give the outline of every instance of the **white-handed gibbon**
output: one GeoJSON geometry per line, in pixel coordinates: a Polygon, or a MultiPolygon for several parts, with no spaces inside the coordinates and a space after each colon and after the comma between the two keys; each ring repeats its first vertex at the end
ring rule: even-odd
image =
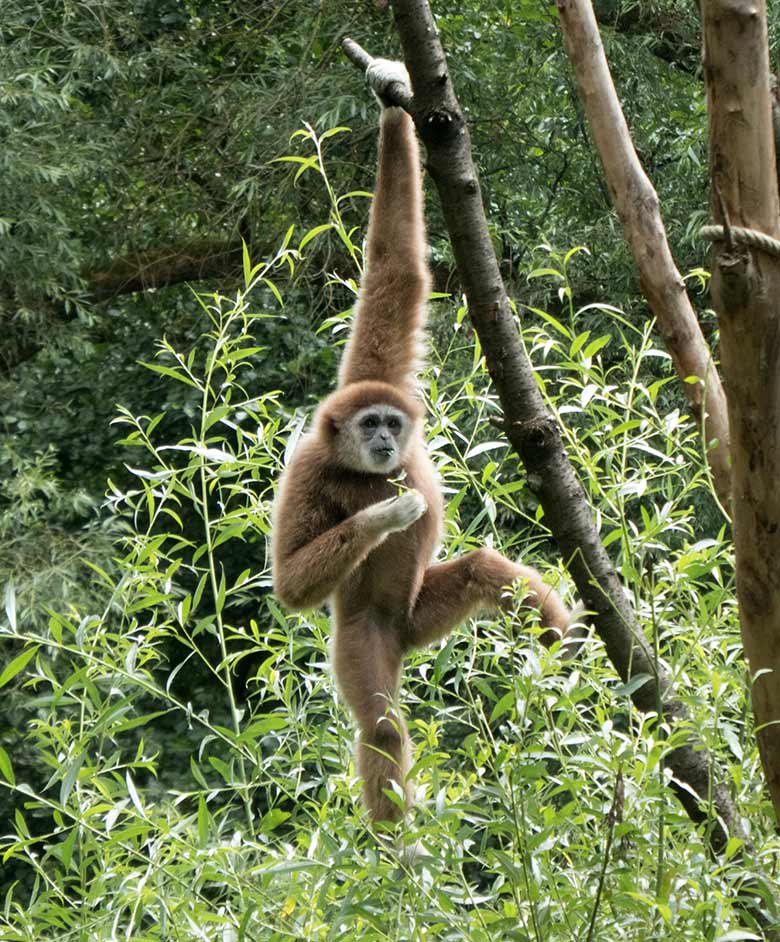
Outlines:
{"type": "MultiPolygon", "coordinates": [[[[442,534],[443,500],[437,475],[426,452],[418,378],[429,285],[419,152],[413,124],[405,110],[382,104],[376,189],[369,218],[365,267],[350,336],[339,371],[338,388],[319,405],[311,431],[301,440],[279,482],[272,527],[274,591],[283,604],[296,611],[330,602],[334,631],[331,659],[338,685],[359,726],[357,765],[363,783],[365,802],[373,820],[397,821],[410,801],[410,749],[407,729],[398,707],[400,674],[405,651],[440,640],[475,610],[494,609],[513,603],[507,586],[521,586],[525,603],[539,609],[541,624],[552,629],[541,638],[549,643],[565,634],[571,613],[535,569],[511,561],[487,547],[446,562],[432,563],[442,534]],[[398,477],[406,489],[399,497],[398,477]]],[[[374,60],[373,88],[408,80],[403,64],[374,60]]]]}

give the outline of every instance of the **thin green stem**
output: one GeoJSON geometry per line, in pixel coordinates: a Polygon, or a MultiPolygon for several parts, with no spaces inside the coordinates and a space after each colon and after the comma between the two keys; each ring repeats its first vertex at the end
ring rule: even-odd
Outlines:
{"type": "MultiPolygon", "coordinates": [[[[241,713],[238,708],[228,654],[222,608],[216,558],[214,552],[213,527],[209,507],[207,459],[202,453],[199,457],[200,507],[207,550],[206,555],[209,578],[212,593],[217,634],[222,661],[223,679],[228,698],[234,733],[238,737],[241,731],[241,713]]],[[[210,396],[216,402],[218,398],[212,391],[212,384],[217,362],[217,353],[228,340],[228,330],[234,318],[229,315],[221,324],[216,346],[209,356],[201,403],[199,445],[204,451],[207,447],[207,420],[210,396]]],[[[252,807],[247,785],[246,768],[242,751],[237,751],[237,760],[242,783],[241,796],[248,828],[251,834],[254,826],[252,807]]]]}

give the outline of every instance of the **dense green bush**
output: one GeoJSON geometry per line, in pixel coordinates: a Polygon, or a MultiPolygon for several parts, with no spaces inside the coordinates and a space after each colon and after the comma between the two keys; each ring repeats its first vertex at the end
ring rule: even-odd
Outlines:
{"type": "MultiPolygon", "coordinates": [[[[736,838],[717,862],[671,795],[662,758],[685,735],[636,712],[594,636],[575,663],[566,665],[512,618],[472,621],[438,646],[409,658],[403,699],[415,745],[417,805],[397,844],[370,831],[361,808],[352,759],[353,730],[327,669],[328,622],[325,614],[285,615],[271,596],[266,544],[274,478],[301,431],[301,417],[273,390],[256,387],[263,362],[274,354],[254,341],[261,320],[285,324],[276,278],[296,263],[301,243],[291,235],[271,261],[245,270],[245,292],[200,299],[208,329],[186,349],[164,339],[150,368],[172,388],[186,388],[190,433],[176,441],[165,437],[166,414],[118,416],[130,453],[131,486],[110,485],[116,556],[111,571],[91,563],[90,605],[21,619],[9,586],[0,636],[10,654],[0,680],[9,708],[0,737],[0,786],[11,813],[0,844],[4,865],[0,936],[9,942],[81,940],[393,940],[746,939],[759,937],[741,928],[734,907],[741,885],[777,866],[778,838],[773,836],[752,729],[736,618],[730,546],[716,520],[698,430],[682,412],[667,409],[668,358],[653,345],[650,327],[637,329],[607,305],[576,310],[567,281],[568,256],[534,273],[560,286],[560,311],[523,310],[517,319],[549,404],[557,411],[600,527],[659,657],[667,663],[696,726],[749,822],[756,854],[746,859],[736,838]],[[699,507],[709,513],[704,539],[699,507]]],[[[426,376],[430,447],[449,498],[446,553],[489,542],[511,555],[533,558],[565,592],[565,567],[554,559],[541,512],[489,420],[497,410],[478,345],[465,329],[465,310],[442,300],[436,306],[438,344],[426,376]]],[[[329,229],[360,257],[339,215],[329,229]]],[[[343,335],[344,317],[327,325],[334,343],[343,335]]]]}

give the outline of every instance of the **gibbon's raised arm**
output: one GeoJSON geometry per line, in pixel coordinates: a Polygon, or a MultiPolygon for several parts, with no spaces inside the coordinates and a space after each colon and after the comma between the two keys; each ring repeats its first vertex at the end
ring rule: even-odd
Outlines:
{"type": "Polygon", "coordinates": [[[422,184],[419,149],[412,119],[399,107],[387,107],[382,110],[377,181],[368,226],[366,263],[350,336],[339,371],[339,386],[364,380],[378,380],[400,387],[408,393],[417,394],[416,373],[423,355],[422,329],[425,322],[425,307],[430,287],[423,211],[422,184]]]}

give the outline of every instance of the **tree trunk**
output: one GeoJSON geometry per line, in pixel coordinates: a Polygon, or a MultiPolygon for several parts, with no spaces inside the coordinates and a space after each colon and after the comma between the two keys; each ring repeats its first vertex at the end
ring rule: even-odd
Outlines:
{"type": "Polygon", "coordinates": [[[600,157],[608,187],[638,269],[643,291],[670,354],[692,413],[698,419],[704,418],[705,447],[717,496],[723,506],[728,507],[730,496],[729,435],[727,405],[720,379],[686,291],[685,285],[671,255],[656,193],[638,158],[614,87],[590,0],[558,0],[558,8],[566,49],[574,71],[594,142],[600,157]]]}
{"type": "Polygon", "coordinates": [[[764,0],[703,0],[704,60],[710,122],[710,170],[713,189],[712,208],[715,221],[725,226],[723,237],[716,245],[711,289],[721,331],[722,367],[729,400],[732,458],[732,508],[738,595],[743,644],[753,680],[752,693],[759,748],[776,815],[780,822],[780,445],[780,260],[778,253],[749,247],[729,226],[748,228],[777,241],[780,237],[780,210],[771,117],[770,78],[764,0]]]}

